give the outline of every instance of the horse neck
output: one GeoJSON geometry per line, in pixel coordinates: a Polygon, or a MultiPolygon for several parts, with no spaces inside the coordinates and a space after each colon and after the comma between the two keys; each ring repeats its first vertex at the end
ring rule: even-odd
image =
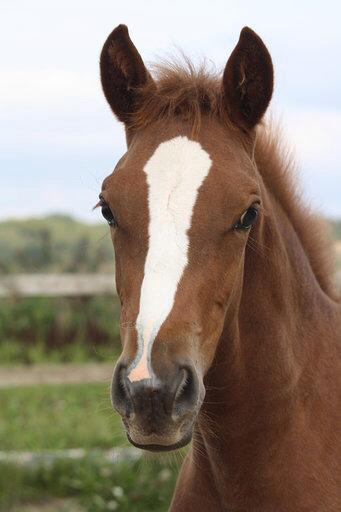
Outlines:
{"type": "Polygon", "coordinates": [[[330,352],[335,344],[335,327],[339,313],[335,305],[321,289],[313,272],[307,255],[285,211],[268,190],[264,190],[263,206],[266,213],[263,219],[251,233],[245,254],[243,274],[240,278],[240,295],[227,313],[225,325],[217,350],[216,357],[206,378],[207,395],[199,422],[200,436],[219,428],[220,432],[214,432],[212,439],[232,439],[236,437],[248,439],[255,436],[256,431],[264,433],[262,439],[269,441],[271,434],[287,427],[299,413],[302,402],[307,400],[307,395],[315,396],[327,370],[323,366],[324,354],[330,352]]]}
{"type": "MultiPolygon", "coordinates": [[[[217,347],[215,358],[205,379],[206,395],[196,426],[192,453],[195,480],[201,479],[210,496],[215,496],[218,510],[245,510],[244,496],[254,496],[261,503],[270,496],[273,489],[279,501],[267,508],[260,505],[259,510],[280,510],[278,503],[284,502],[286,490],[306,485],[309,489],[309,467],[315,469],[319,459],[319,439],[332,439],[335,426],[340,423],[340,407],[338,403],[341,368],[337,366],[339,340],[338,335],[341,317],[340,306],[326,295],[313,272],[311,261],[285,207],[262,181],[262,199],[264,213],[251,231],[245,252],[244,267],[237,278],[226,316],[223,332],[217,347]]],[[[335,462],[321,461],[321,469],[335,462]]]]}

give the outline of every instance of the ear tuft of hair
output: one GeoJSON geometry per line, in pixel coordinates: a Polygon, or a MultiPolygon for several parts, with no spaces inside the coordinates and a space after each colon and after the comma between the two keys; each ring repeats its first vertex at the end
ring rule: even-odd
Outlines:
{"type": "Polygon", "coordinates": [[[241,31],[239,40],[226,65],[223,76],[223,94],[224,104],[231,121],[243,129],[247,131],[251,129],[260,121],[266,110],[271,99],[273,90],[273,67],[271,57],[265,45],[259,36],[251,28],[245,27],[241,31]]]}

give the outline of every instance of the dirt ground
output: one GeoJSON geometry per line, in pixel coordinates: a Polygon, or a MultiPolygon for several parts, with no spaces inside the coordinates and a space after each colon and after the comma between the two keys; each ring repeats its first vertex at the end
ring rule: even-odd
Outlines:
{"type": "Polygon", "coordinates": [[[81,512],[84,510],[72,500],[66,500],[63,499],[59,500],[55,500],[39,504],[25,505],[20,505],[20,508],[11,509],[11,512],[81,512]]]}
{"type": "Polygon", "coordinates": [[[0,367],[0,388],[25,385],[44,384],[55,384],[100,382],[109,383],[111,379],[114,364],[100,363],[88,363],[86,364],[43,364],[28,366],[0,367]]]}

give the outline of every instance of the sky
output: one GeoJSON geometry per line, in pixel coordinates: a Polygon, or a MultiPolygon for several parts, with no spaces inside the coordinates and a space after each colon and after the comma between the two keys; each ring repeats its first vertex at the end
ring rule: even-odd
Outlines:
{"type": "Polygon", "coordinates": [[[307,199],[319,212],[330,217],[341,217],[341,68],[340,64],[341,42],[341,3],[336,1],[274,1],[171,0],[83,1],[0,0],[0,218],[20,218],[58,212],[95,222],[99,220],[99,211],[92,212],[104,177],[110,173],[125,150],[124,128],[114,117],[106,103],[100,86],[98,64],[100,51],[109,32],[120,23],[128,24],[131,37],[147,64],[169,55],[180,48],[197,62],[206,57],[222,70],[237,41],[241,28],[247,24],[261,36],[272,54],[275,70],[275,90],[271,108],[272,117],[279,120],[286,140],[293,149],[300,171],[301,186],[307,199]]]}

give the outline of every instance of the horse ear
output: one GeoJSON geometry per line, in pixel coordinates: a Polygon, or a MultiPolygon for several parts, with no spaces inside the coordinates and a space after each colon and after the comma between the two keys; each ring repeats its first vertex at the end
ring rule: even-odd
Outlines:
{"type": "Polygon", "coordinates": [[[102,87],[106,98],[112,110],[119,120],[126,123],[129,123],[129,115],[133,113],[138,106],[138,89],[143,86],[152,79],[145,66],[141,57],[129,36],[128,28],[124,25],[118,25],[111,33],[104,44],[100,58],[100,70],[102,87]]]}
{"type": "Polygon", "coordinates": [[[273,90],[273,67],[271,57],[266,47],[261,39],[254,31],[245,26],[241,31],[239,40],[226,65],[223,76],[223,92],[224,104],[230,118],[237,125],[244,130],[250,130],[259,122],[266,110],[271,98],[273,90]]]}

